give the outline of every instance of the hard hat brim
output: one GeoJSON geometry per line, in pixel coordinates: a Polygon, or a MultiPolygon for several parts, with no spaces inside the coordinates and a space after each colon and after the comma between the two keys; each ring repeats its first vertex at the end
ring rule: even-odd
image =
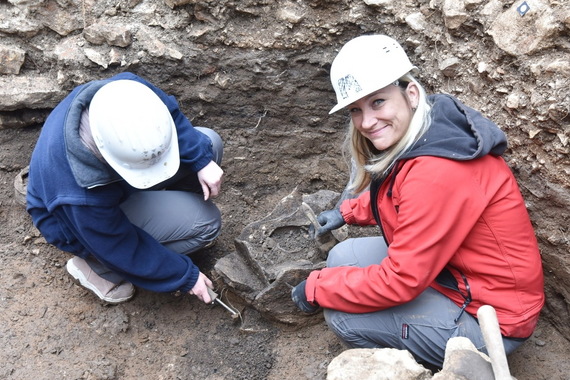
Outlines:
{"type": "MultiPolygon", "coordinates": [[[[334,113],[363,98],[381,89],[390,85],[393,81],[388,81],[387,83],[383,83],[376,86],[371,87],[368,91],[364,91],[359,94],[361,96],[357,99],[349,98],[342,102],[340,102],[336,105],[329,111],[329,115],[334,113]]],[[[417,73],[418,69],[415,65],[410,68],[404,68],[404,69],[397,79],[409,73],[417,73]]]]}
{"type": "Polygon", "coordinates": [[[412,63],[401,45],[394,38],[384,35],[363,35],[352,39],[343,46],[333,60],[330,71],[330,77],[332,85],[337,97],[337,104],[328,112],[331,114],[376,91],[384,88],[416,68],[412,63]]]}

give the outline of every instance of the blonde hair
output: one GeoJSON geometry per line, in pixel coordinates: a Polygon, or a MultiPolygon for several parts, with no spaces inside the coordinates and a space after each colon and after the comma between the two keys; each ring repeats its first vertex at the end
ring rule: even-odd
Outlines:
{"type": "MultiPolygon", "coordinates": [[[[414,83],[417,87],[419,91],[419,101],[409,126],[403,137],[393,146],[383,151],[376,149],[370,141],[366,138],[356,129],[351,121],[349,125],[349,129],[345,143],[352,156],[353,166],[355,170],[353,174],[354,179],[350,185],[350,189],[355,193],[363,191],[370,183],[373,178],[380,177],[386,175],[396,162],[428,129],[431,121],[430,115],[431,107],[428,102],[426,91],[412,75],[409,73],[399,79],[399,83],[414,83]]],[[[407,96],[402,88],[403,96],[407,96]]]]}

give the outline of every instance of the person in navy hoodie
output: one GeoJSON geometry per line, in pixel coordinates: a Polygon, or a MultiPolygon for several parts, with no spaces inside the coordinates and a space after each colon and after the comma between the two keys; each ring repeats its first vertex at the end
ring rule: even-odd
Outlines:
{"type": "Polygon", "coordinates": [[[211,301],[208,290],[212,283],[193,262],[189,255],[213,244],[221,229],[221,213],[212,200],[220,193],[223,171],[220,167],[223,151],[222,141],[218,134],[209,128],[194,127],[180,109],[176,99],[142,78],[132,73],[122,73],[108,79],[92,81],[77,87],[54,109],[45,122],[31,158],[27,188],[27,209],[35,225],[50,244],[74,255],[65,266],[72,277],[107,303],[119,303],[131,299],[137,287],[158,292],[187,292],[207,303],[211,301]]]}

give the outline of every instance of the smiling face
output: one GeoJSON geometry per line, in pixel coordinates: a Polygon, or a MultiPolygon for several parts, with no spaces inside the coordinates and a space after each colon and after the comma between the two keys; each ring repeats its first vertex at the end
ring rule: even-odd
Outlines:
{"type": "Polygon", "coordinates": [[[399,86],[392,84],[358,100],[348,106],[354,126],[357,130],[373,144],[375,148],[381,151],[385,150],[393,146],[403,137],[407,130],[414,113],[413,108],[417,107],[419,96],[419,91],[417,87],[414,83],[409,83],[404,93],[399,86]]]}

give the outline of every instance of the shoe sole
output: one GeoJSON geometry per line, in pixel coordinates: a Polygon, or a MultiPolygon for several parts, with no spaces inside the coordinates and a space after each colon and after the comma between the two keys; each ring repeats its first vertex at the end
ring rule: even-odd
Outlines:
{"type": "Polygon", "coordinates": [[[69,274],[82,286],[87,289],[91,291],[101,300],[107,303],[116,304],[128,301],[134,296],[134,292],[130,296],[118,299],[110,298],[103,296],[99,290],[90,283],[82,272],[73,264],[72,260],[68,260],[66,267],[69,274]]]}

